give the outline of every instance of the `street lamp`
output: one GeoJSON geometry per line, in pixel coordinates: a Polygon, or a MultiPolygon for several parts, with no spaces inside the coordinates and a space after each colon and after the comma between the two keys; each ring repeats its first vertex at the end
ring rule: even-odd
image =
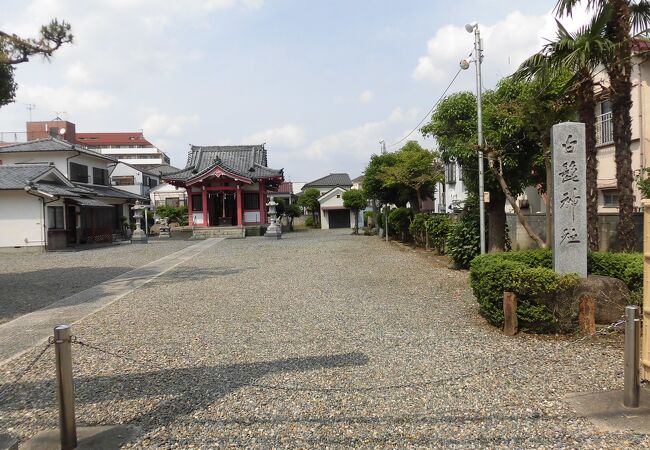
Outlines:
{"type": "Polygon", "coordinates": [[[484,161],[482,148],[483,144],[482,113],[481,89],[482,85],[481,80],[481,67],[483,55],[482,52],[482,41],[480,37],[480,31],[477,22],[472,22],[465,25],[465,30],[469,33],[473,32],[475,36],[474,55],[473,60],[465,59],[460,61],[460,67],[464,70],[468,69],[472,60],[475,64],[476,68],[477,111],[477,130],[479,151],[478,152],[479,190],[480,229],[480,246],[481,254],[486,254],[485,233],[485,216],[484,193],[484,161]]]}

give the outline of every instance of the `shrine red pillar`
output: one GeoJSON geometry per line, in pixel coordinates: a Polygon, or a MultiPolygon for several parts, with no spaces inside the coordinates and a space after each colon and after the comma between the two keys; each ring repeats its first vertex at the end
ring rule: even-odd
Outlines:
{"type": "Polygon", "coordinates": [[[203,226],[208,228],[209,224],[208,203],[208,192],[205,188],[205,186],[203,186],[202,197],[202,202],[203,222],[203,226]]]}
{"type": "Polygon", "coordinates": [[[237,226],[241,227],[243,223],[242,212],[242,192],[240,184],[237,184],[236,198],[237,208],[237,226]]]}
{"type": "Polygon", "coordinates": [[[266,213],[266,190],[265,185],[261,182],[259,182],[259,193],[260,215],[260,221],[263,225],[267,222],[266,213]]]}
{"type": "Polygon", "coordinates": [[[192,199],[191,188],[186,188],[187,196],[188,217],[188,224],[191,228],[193,225],[193,218],[192,203],[192,199]]]}

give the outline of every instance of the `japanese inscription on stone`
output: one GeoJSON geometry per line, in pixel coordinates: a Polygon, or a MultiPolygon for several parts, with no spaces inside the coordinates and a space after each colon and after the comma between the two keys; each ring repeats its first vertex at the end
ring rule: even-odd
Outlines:
{"type": "Polygon", "coordinates": [[[554,227],[553,246],[553,260],[554,270],[560,273],[576,273],[582,277],[587,277],[587,225],[586,202],[586,168],[585,145],[585,127],[583,123],[566,122],[554,125],[552,131],[553,150],[552,155],[553,181],[553,223],[554,227]]]}

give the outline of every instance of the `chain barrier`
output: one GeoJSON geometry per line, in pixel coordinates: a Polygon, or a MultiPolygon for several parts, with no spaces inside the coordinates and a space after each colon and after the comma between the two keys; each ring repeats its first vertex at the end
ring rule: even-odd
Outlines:
{"type": "Polygon", "coordinates": [[[43,357],[46,352],[54,343],[50,337],[47,343],[31,361],[26,365],[24,369],[17,374],[12,381],[5,383],[0,389],[0,403],[4,403],[15,391],[17,387],[17,383],[28,373],[29,373],[39,360],[43,357]]]}
{"type": "MultiPolygon", "coordinates": [[[[510,368],[519,365],[520,361],[514,361],[492,367],[487,369],[483,368],[479,369],[460,375],[440,378],[421,382],[374,386],[328,387],[287,386],[259,383],[249,383],[250,386],[259,388],[285,391],[328,392],[359,392],[406,389],[440,385],[452,381],[458,381],[466,379],[488,372],[510,368]]],[[[117,358],[126,360],[148,369],[154,368],[161,369],[166,367],[161,365],[123,355],[107,349],[79,340],[74,335],[71,339],[71,343],[77,345],[117,358]]],[[[564,349],[570,347],[595,336],[609,334],[626,323],[625,319],[621,319],[595,332],[570,341],[560,347],[564,349]]]]}

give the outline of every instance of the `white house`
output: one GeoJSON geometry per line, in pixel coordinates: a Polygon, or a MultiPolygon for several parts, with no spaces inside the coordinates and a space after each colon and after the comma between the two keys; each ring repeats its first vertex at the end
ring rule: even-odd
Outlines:
{"type": "Polygon", "coordinates": [[[149,197],[150,189],[157,187],[160,183],[161,175],[148,171],[136,166],[120,161],[113,168],[110,174],[111,185],[117,186],[121,189],[145,197],[149,197]]]}
{"type": "Polygon", "coordinates": [[[3,188],[3,197],[12,201],[2,202],[3,208],[11,208],[10,212],[0,215],[0,233],[3,237],[0,246],[6,247],[41,246],[52,249],[83,243],[111,241],[122,231],[132,214],[130,207],[137,200],[147,200],[142,196],[111,187],[109,183],[109,171],[117,162],[111,158],[102,155],[77,144],[51,137],[0,147],[0,167],[7,178],[7,187],[3,188]],[[21,222],[38,224],[40,237],[35,239],[36,234],[31,230],[25,237],[21,235],[22,231],[14,228],[21,222]],[[38,212],[33,207],[37,195],[42,205],[38,212]],[[58,209],[45,209],[46,205],[58,209]],[[27,194],[19,193],[21,188],[27,194]]]}
{"type": "MultiPolygon", "coordinates": [[[[320,189],[321,195],[318,200],[320,204],[321,229],[340,228],[354,228],[354,215],[351,210],[343,206],[343,193],[353,188],[353,183],[347,173],[333,173],[305,184],[301,189],[304,191],[310,188],[320,189]]],[[[359,223],[364,223],[361,211],[359,223]]]]}

